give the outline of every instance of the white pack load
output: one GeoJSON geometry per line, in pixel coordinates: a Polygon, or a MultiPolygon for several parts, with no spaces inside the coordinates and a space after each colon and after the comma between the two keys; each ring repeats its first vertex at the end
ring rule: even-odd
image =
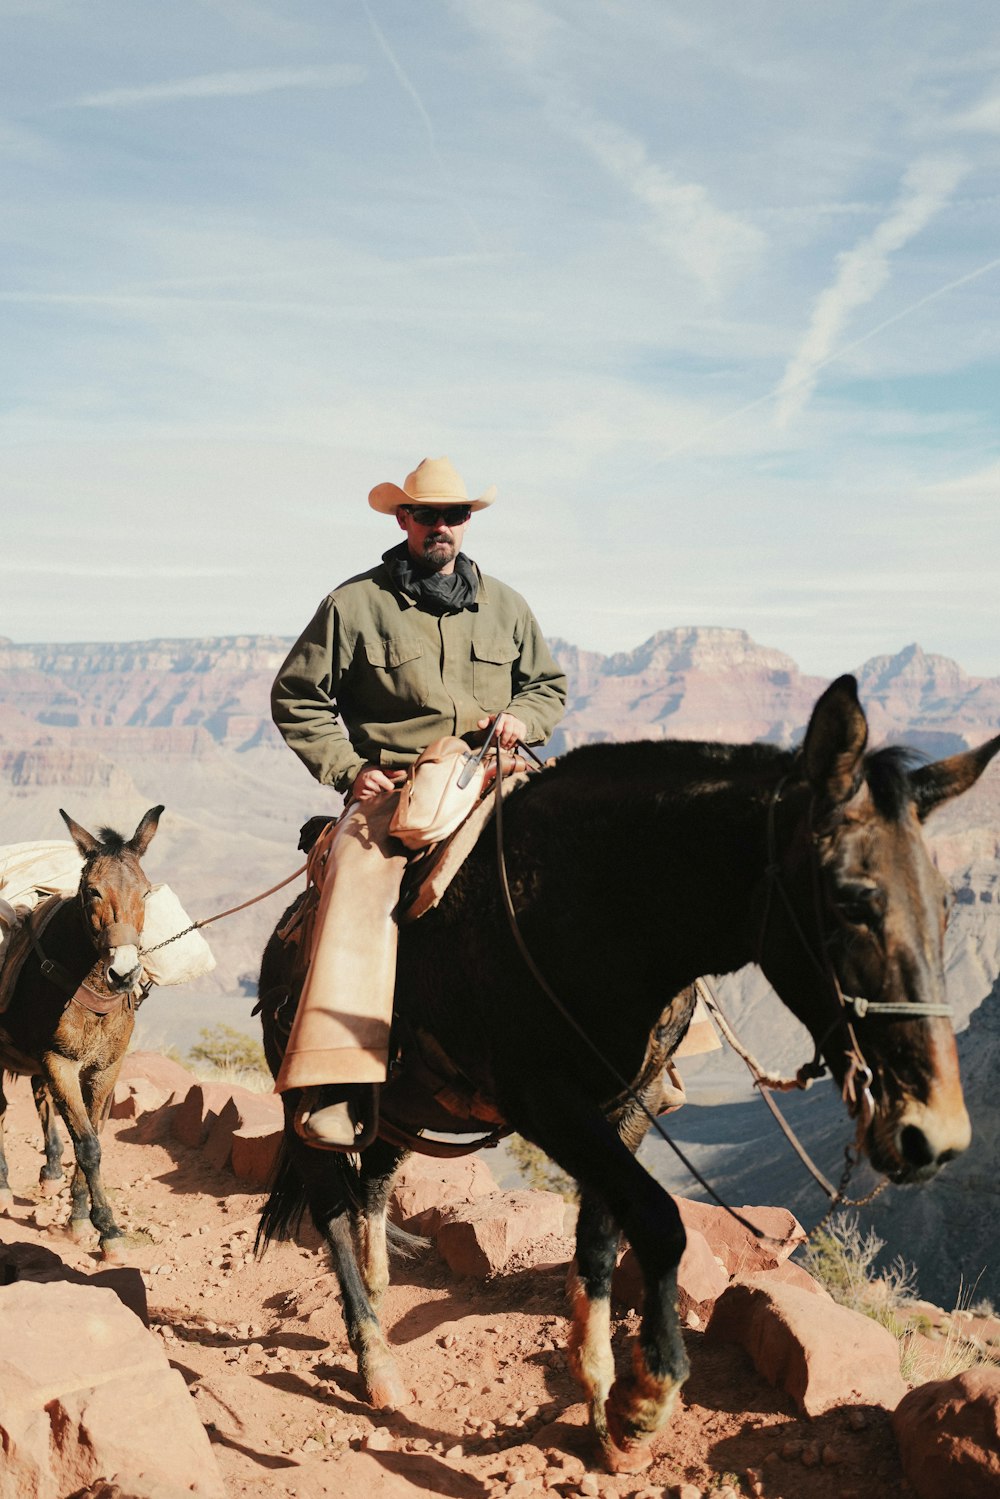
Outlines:
{"type": "Polygon", "coordinates": [[[15,909],[32,910],[50,893],[72,894],[77,890],[84,860],[73,843],[64,839],[21,843],[0,847],[0,896],[15,909]]]}
{"type": "Polygon", "coordinates": [[[141,937],[140,960],[147,979],[158,986],[173,986],[203,977],[215,969],[216,961],[207,942],[198,930],[189,930],[192,922],[173,890],[165,883],[152,887],[145,900],[145,918],[141,937]]]}
{"type": "Polygon", "coordinates": [[[52,894],[72,895],[77,890],[83,863],[82,857],[72,842],[61,840],[43,840],[0,846],[0,965],[2,965],[11,934],[40,903],[52,894]]]}

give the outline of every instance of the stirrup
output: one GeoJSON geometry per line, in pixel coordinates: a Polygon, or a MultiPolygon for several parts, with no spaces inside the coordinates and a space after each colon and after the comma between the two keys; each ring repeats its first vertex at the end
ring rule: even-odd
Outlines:
{"type": "Polygon", "coordinates": [[[379,1084],[350,1084],[345,1086],[323,1085],[304,1089],[293,1118],[295,1131],[304,1142],[312,1148],[350,1154],[359,1153],[368,1147],[376,1137],[378,1126],[378,1106],[379,1084]],[[328,1125],[340,1125],[339,1131],[332,1127],[328,1136],[310,1129],[310,1122],[324,1114],[329,1114],[328,1125]],[[323,1102],[323,1094],[332,1093],[342,1095],[323,1102]],[[359,1120],[363,1121],[361,1131],[356,1130],[359,1120]]]}

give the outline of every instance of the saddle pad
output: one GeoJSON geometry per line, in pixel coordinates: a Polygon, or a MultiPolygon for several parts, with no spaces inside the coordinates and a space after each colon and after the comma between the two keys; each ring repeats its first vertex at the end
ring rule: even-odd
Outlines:
{"type": "MultiPolygon", "coordinates": [[[[439,903],[448,887],[477,842],[484,828],[492,819],[494,812],[494,796],[488,795],[475,805],[465,820],[450,837],[440,843],[418,863],[411,866],[406,879],[415,881],[413,888],[408,885],[405,905],[401,903],[397,919],[401,925],[414,922],[439,903]],[[416,892],[409,899],[411,887],[416,892]]],[[[503,778],[503,792],[504,796],[528,779],[528,772],[519,772],[503,778]]]]}
{"type": "Polygon", "coordinates": [[[690,1025],[682,1041],[673,1054],[673,1059],[697,1055],[722,1049],[722,1044],[710,1015],[700,995],[698,993],[690,1025]]]}
{"type": "MultiPolygon", "coordinates": [[[[18,978],[25,961],[32,949],[31,911],[23,911],[23,917],[11,931],[3,950],[2,962],[0,966],[0,1015],[8,1008],[18,978]]],[[[40,937],[49,921],[67,898],[63,895],[53,894],[44,898],[33,921],[34,935],[40,937]]]]}

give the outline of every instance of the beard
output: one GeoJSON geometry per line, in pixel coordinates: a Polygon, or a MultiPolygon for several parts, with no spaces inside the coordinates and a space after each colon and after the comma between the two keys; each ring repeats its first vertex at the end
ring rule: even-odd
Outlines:
{"type": "Polygon", "coordinates": [[[420,562],[427,571],[433,573],[439,572],[456,558],[458,552],[458,548],[454,540],[440,535],[430,535],[425,540],[420,562]]]}

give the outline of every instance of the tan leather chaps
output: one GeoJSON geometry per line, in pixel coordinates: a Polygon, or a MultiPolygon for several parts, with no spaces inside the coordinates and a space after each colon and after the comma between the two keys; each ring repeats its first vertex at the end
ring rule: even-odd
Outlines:
{"type": "Polygon", "coordinates": [[[397,792],[386,792],[368,800],[351,804],[336,826],[326,864],[309,968],[277,1082],[277,1091],[328,1084],[375,1083],[385,1081],[395,981],[397,930],[394,915],[407,858],[406,850],[387,830],[398,800],[397,792]]]}

